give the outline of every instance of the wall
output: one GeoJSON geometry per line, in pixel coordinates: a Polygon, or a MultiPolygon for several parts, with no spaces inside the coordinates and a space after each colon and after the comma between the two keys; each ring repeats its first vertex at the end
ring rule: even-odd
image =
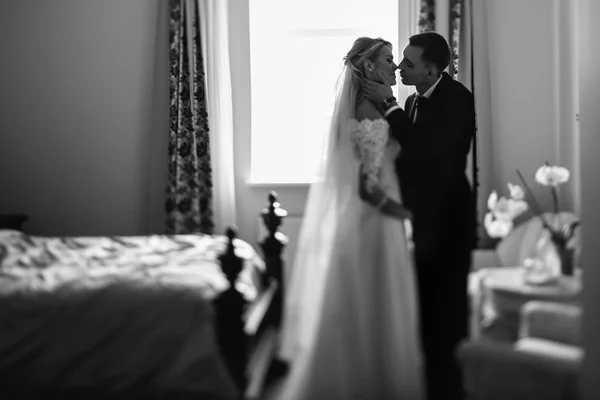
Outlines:
{"type": "Polygon", "coordinates": [[[580,106],[580,156],[582,223],[582,263],[585,271],[584,288],[583,330],[586,355],[584,362],[583,377],[583,400],[595,400],[600,398],[600,382],[597,375],[600,370],[600,311],[600,270],[598,266],[600,259],[600,248],[597,241],[600,236],[600,209],[597,202],[600,197],[600,180],[597,175],[600,170],[600,158],[598,154],[600,147],[600,114],[597,109],[600,102],[600,77],[597,72],[600,61],[600,44],[597,40],[597,29],[600,18],[600,3],[596,0],[578,0],[579,9],[576,11],[579,18],[577,34],[579,66],[580,106]]]}
{"type": "Polygon", "coordinates": [[[478,103],[479,123],[480,157],[482,172],[482,197],[486,198],[493,188],[506,192],[506,182],[519,183],[516,168],[521,171],[544,207],[551,206],[551,199],[548,193],[533,181],[535,172],[545,161],[562,164],[573,172],[573,180],[560,195],[566,209],[577,209],[578,176],[576,150],[577,125],[575,120],[577,93],[573,39],[572,0],[486,0],[474,2],[476,96],[478,103]]]}
{"type": "Polygon", "coordinates": [[[168,41],[166,19],[159,20],[159,0],[55,0],[51,1],[21,0],[1,0],[0,8],[0,213],[21,212],[29,214],[28,231],[41,234],[136,234],[148,231],[158,224],[157,217],[162,219],[161,200],[166,172],[166,140],[168,133],[168,41]]]}
{"type": "Polygon", "coordinates": [[[581,180],[580,157],[580,125],[577,119],[580,106],[579,56],[578,47],[578,28],[577,0],[560,0],[558,11],[560,16],[558,20],[559,50],[555,55],[559,60],[559,92],[561,100],[559,134],[559,151],[558,160],[560,164],[565,166],[571,170],[572,174],[571,184],[560,193],[566,208],[581,214],[581,180]]]}

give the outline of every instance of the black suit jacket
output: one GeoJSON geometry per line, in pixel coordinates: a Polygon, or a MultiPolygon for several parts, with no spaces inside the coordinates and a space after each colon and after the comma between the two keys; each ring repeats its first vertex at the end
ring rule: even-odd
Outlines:
{"type": "MultiPolygon", "coordinates": [[[[452,242],[457,245],[474,246],[476,222],[474,197],[466,175],[467,158],[476,128],[474,99],[472,93],[463,85],[444,72],[442,77],[429,99],[424,109],[420,109],[414,124],[402,108],[392,111],[387,117],[392,134],[402,147],[396,162],[402,196],[406,207],[411,210],[414,216],[414,238],[416,251],[436,251],[442,243],[452,242]]],[[[416,96],[411,96],[406,100],[405,109],[410,110],[416,96]]]]}

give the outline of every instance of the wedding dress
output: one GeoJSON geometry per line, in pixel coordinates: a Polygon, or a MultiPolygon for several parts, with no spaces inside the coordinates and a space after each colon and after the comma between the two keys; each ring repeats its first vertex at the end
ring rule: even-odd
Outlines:
{"type": "Polygon", "coordinates": [[[389,134],[389,125],[385,119],[357,121],[350,117],[346,122],[341,121],[335,129],[339,130],[328,156],[336,160],[329,168],[328,177],[311,187],[298,249],[289,284],[290,288],[285,311],[281,355],[291,361],[291,369],[279,400],[419,400],[423,398],[421,351],[418,328],[418,310],[415,275],[402,220],[384,215],[359,197],[359,167],[361,162],[371,184],[377,183],[393,200],[401,201],[394,161],[401,147],[389,134]]]}

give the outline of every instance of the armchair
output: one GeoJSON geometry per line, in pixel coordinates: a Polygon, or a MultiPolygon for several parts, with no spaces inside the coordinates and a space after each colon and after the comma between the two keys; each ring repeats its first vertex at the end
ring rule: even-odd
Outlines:
{"type": "Polygon", "coordinates": [[[530,301],[521,308],[521,319],[519,339],[515,343],[499,342],[488,340],[466,340],[457,349],[457,357],[462,367],[468,400],[529,400],[533,399],[556,400],[574,400],[579,398],[578,388],[579,372],[583,356],[582,340],[580,324],[581,310],[580,306],[537,301],[530,301]]]}

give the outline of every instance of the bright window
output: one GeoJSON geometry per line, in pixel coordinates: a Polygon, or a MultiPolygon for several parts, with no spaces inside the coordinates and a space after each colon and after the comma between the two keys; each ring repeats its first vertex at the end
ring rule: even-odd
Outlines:
{"type": "MultiPolygon", "coordinates": [[[[355,39],[361,36],[381,37],[393,43],[396,63],[406,42],[398,44],[399,32],[398,0],[306,0],[299,1],[266,0],[250,0],[251,109],[251,172],[250,181],[254,183],[310,183],[313,179],[321,152],[324,140],[327,136],[333,108],[334,87],[342,67],[342,59],[351,47],[355,39]]],[[[405,87],[400,83],[395,88],[396,98],[405,99],[409,89],[405,87]]]]}

